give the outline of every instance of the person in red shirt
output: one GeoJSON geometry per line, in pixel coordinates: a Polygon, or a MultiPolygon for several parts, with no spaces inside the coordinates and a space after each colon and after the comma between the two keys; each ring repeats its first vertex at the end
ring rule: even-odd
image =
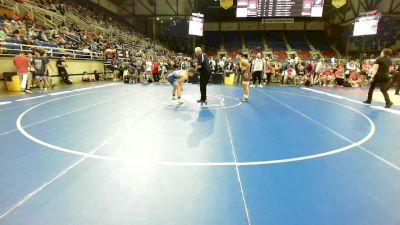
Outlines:
{"type": "Polygon", "coordinates": [[[350,72],[349,81],[353,87],[360,87],[361,83],[360,80],[361,82],[361,80],[358,73],[356,71],[352,71],[350,72]]]}
{"type": "Polygon", "coordinates": [[[152,72],[153,76],[154,82],[158,82],[159,80],[159,65],[157,61],[155,60],[154,59],[152,72]]]}
{"type": "Polygon", "coordinates": [[[344,73],[345,67],[342,61],[339,61],[339,63],[335,65],[335,66],[334,70],[333,70],[337,85],[340,87],[343,87],[344,85],[344,73]]]}
{"type": "Polygon", "coordinates": [[[363,62],[360,74],[361,84],[363,86],[367,85],[368,81],[368,74],[370,70],[372,67],[372,66],[369,60],[364,60],[364,62],[363,62]]]}
{"type": "Polygon", "coordinates": [[[20,76],[21,84],[22,91],[25,93],[32,93],[30,90],[32,78],[32,74],[31,74],[29,69],[30,65],[30,62],[27,56],[21,51],[19,54],[14,57],[13,61],[16,68],[17,74],[20,76]]]}

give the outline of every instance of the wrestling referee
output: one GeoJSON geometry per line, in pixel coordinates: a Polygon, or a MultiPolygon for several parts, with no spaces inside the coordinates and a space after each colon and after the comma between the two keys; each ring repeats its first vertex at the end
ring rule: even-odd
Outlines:
{"type": "Polygon", "coordinates": [[[199,73],[200,71],[200,88],[201,98],[196,102],[203,104],[203,103],[207,104],[207,85],[209,81],[210,78],[211,70],[209,62],[208,57],[205,53],[203,53],[201,48],[196,46],[195,50],[195,54],[197,58],[197,69],[199,73]]]}

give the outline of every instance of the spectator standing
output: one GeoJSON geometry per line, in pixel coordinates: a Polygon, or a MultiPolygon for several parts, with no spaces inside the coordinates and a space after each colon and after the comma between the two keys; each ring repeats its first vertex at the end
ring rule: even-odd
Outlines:
{"type": "Polygon", "coordinates": [[[49,69],[50,67],[50,62],[48,57],[47,56],[46,52],[43,50],[41,50],[41,54],[42,54],[43,61],[45,64],[45,77],[47,81],[47,82],[51,88],[54,88],[55,84],[52,79],[50,73],[49,69]]]}
{"type": "Polygon", "coordinates": [[[154,82],[159,82],[159,64],[155,59],[153,63],[152,71],[154,82]]]}
{"type": "Polygon", "coordinates": [[[153,64],[151,60],[150,59],[146,59],[146,79],[145,77],[146,82],[152,82],[152,79],[151,79],[153,68],[153,64]]]}
{"type": "Polygon", "coordinates": [[[41,92],[47,92],[48,83],[46,78],[45,75],[45,70],[46,72],[45,66],[45,62],[39,50],[35,48],[34,52],[33,63],[35,70],[35,78],[39,86],[41,92]]]}
{"type": "Polygon", "coordinates": [[[392,78],[389,84],[387,89],[390,89],[395,83],[396,85],[395,95],[399,95],[400,87],[400,70],[399,61],[397,61],[393,66],[393,70],[391,71],[392,77],[392,78]]]}
{"type": "Polygon", "coordinates": [[[21,51],[19,54],[14,57],[13,61],[17,71],[17,73],[19,76],[21,80],[21,87],[23,92],[26,93],[33,93],[30,91],[32,76],[29,70],[29,67],[30,65],[28,57],[21,51]]]}
{"type": "Polygon", "coordinates": [[[258,87],[263,87],[262,85],[262,81],[263,71],[267,70],[266,69],[266,63],[264,59],[262,58],[261,57],[261,53],[257,53],[256,58],[252,60],[252,65],[251,69],[253,81],[253,83],[251,86],[251,87],[255,87],[257,84],[257,79],[258,81],[258,87]]]}

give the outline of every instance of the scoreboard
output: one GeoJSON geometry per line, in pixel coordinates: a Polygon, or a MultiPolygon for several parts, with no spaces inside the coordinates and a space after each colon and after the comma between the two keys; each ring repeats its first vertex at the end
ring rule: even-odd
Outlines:
{"type": "Polygon", "coordinates": [[[322,17],[323,11],[324,0],[238,0],[236,16],[239,17],[322,17]]]}
{"type": "Polygon", "coordinates": [[[203,14],[196,13],[192,13],[192,15],[189,20],[189,35],[202,36],[203,36],[203,32],[204,16],[203,14]]]}

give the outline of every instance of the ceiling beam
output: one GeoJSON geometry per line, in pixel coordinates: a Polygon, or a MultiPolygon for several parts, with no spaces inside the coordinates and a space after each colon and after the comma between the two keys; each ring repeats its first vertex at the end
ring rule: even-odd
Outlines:
{"type": "Polygon", "coordinates": [[[352,1],[350,3],[351,9],[354,15],[354,17],[357,17],[358,13],[358,10],[357,12],[352,1]]]}
{"type": "Polygon", "coordinates": [[[391,3],[389,9],[389,13],[392,13],[393,3],[394,5],[394,0],[391,0],[391,3]]]}
{"type": "Polygon", "coordinates": [[[146,4],[144,4],[142,0],[137,0],[137,2],[147,10],[151,15],[155,16],[156,12],[152,10],[151,11],[151,7],[150,9],[146,4]]]}
{"type": "Polygon", "coordinates": [[[363,1],[359,1],[359,5],[361,5],[365,11],[367,11],[367,7],[364,3],[363,1]]]}
{"type": "Polygon", "coordinates": [[[379,4],[379,3],[383,2],[381,0],[377,1],[379,0],[375,0],[373,4],[371,9],[374,10],[376,9],[379,4]]]}
{"type": "MultiPolygon", "coordinates": [[[[194,9],[194,8],[192,4],[192,0],[188,0],[188,3],[190,7],[191,11],[192,13],[194,9]]],[[[392,1],[393,1],[394,0],[392,0],[392,1]]]]}
{"type": "Polygon", "coordinates": [[[133,15],[136,16],[135,5],[135,0],[132,0],[132,7],[133,15]]]}
{"type": "Polygon", "coordinates": [[[170,2],[170,0],[165,0],[170,9],[175,13],[173,14],[178,14],[178,10],[177,9],[179,8],[176,8],[176,11],[170,2]]]}
{"type": "Polygon", "coordinates": [[[393,13],[394,11],[395,13],[395,11],[398,7],[399,9],[400,3],[399,3],[391,9],[393,13]]]}
{"type": "Polygon", "coordinates": [[[176,0],[176,5],[177,13],[175,14],[179,14],[179,7],[178,0],[176,0]]]}

